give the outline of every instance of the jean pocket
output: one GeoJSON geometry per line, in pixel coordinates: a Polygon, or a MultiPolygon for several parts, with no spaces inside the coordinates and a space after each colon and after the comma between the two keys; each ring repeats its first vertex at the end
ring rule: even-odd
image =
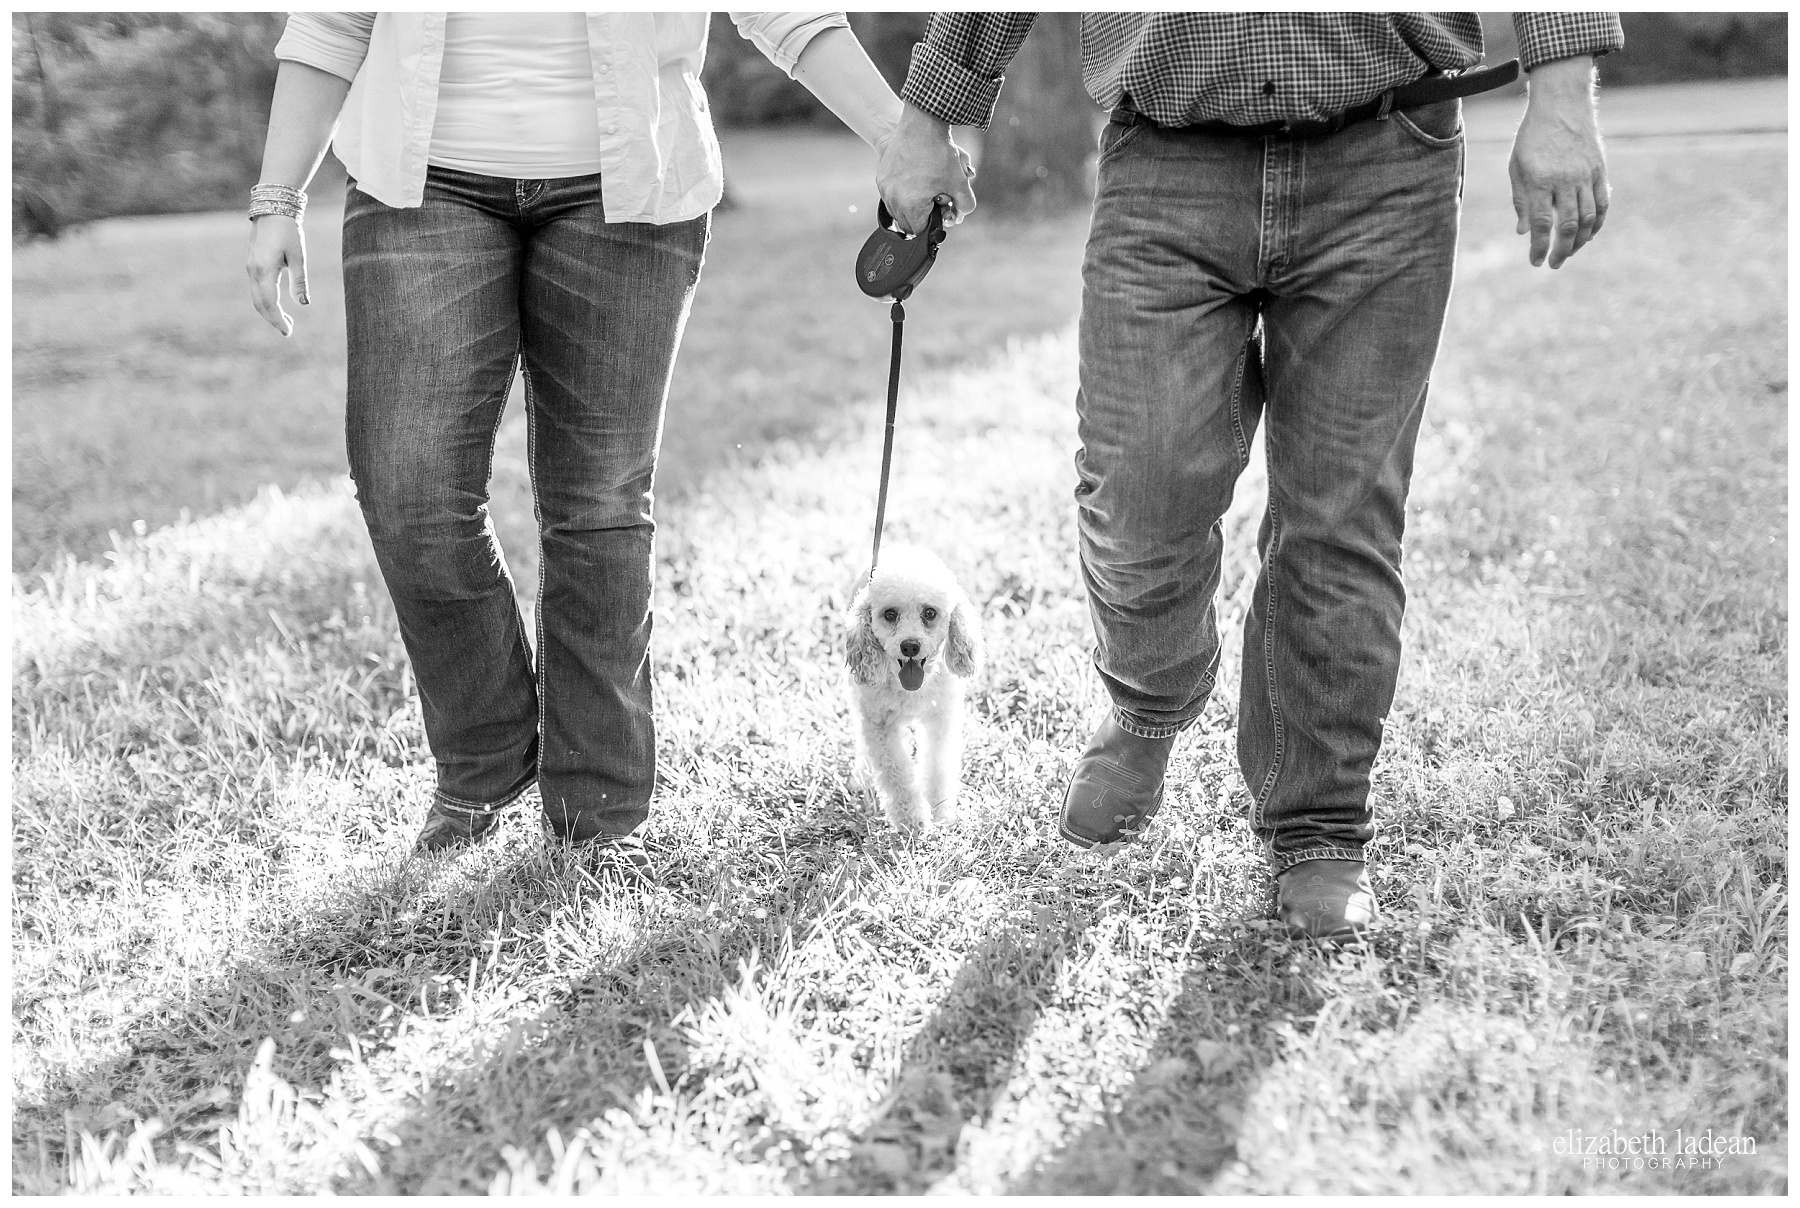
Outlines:
{"type": "Polygon", "coordinates": [[[1150,128],[1148,123],[1140,121],[1129,125],[1117,122],[1110,122],[1103,128],[1100,138],[1098,162],[1105,163],[1138,138],[1145,129],[1150,128]]]}
{"type": "Polygon", "coordinates": [[[1417,142],[1429,148],[1440,149],[1457,146],[1462,140],[1464,131],[1459,100],[1452,99],[1405,110],[1395,110],[1390,115],[1390,119],[1417,142]]]}

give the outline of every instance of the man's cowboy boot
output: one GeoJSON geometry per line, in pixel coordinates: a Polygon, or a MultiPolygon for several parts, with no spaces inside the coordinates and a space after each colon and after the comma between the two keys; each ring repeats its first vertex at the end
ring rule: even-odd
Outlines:
{"type": "Polygon", "coordinates": [[[553,836],[552,841],[561,844],[592,876],[634,883],[652,883],[655,878],[652,854],[640,832],[633,832],[625,835],[600,834],[587,839],[573,841],[553,836]]]}
{"type": "Polygon", "coordinates": [[[1074,769],[1063,801],[1059,829],[1062,836],[1083,849],[1120,842],[1137,836],[1162,804],[1164,773],[1175,737],[1143,738],[1124,730],[1110,712],[1074,769]]]}
{"type": "Polygon", "coordinates": [[[1377,919],[1378,910],[1364,861],[1340,859],[1314,859],[1297,864],[1277,875],[1277,915],[1292,937],[1336,942],[1357,937],[1377,919]]]}
{"type": "Polygon", "coordinates": [[[415,842],[415,853],[436,852],[475,842],[486,836],[497,824],[500,814],[498,809],[485,812],[450,805],[435,798],[430,812],[415,842]]]}

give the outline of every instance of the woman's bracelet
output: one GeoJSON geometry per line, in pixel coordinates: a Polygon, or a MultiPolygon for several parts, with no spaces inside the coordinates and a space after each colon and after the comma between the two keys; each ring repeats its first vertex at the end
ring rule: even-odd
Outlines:
{"type": "Polygon", "coordinates": [[[263,216],[275,215],[289,217],[298,222],[303,218],[307,200],[305,192],[297,187],[279,184],[257,184],[252,187],[250,194],[249,218],[253,220],[263,216]]]}

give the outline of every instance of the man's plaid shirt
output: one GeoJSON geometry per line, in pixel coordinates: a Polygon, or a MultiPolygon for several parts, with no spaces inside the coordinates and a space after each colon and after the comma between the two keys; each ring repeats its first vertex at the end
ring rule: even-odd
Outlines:
{"type": "MultiPolygon", "coordinates": [[[[1243,124],[1326,118],[1434,71],[1466,69],[1483,58],[1482,28],[1475,13],[1219,12],[1144,13],[1100,12],[1082,14],[1082,71],[1089,94],[1109,110],[1128,95],[1134,108],[1158,124],[1176,126],[1211,120],[1243,124]]],[[[991,117],[1005,69],[1033,25],[1034,13],[936,13],[924,41],[915,46],[903,98],[949,123],[986,127],[991,117]]],[[[1513,14],[1524,69],[1567,56],[1604,54],[1624,45],[1617,13],[1534,12],[1513,14]]]]}

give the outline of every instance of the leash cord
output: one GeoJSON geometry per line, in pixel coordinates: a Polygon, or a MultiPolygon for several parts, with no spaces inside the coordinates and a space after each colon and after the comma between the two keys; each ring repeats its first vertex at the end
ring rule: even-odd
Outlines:
{"type": "Polygon", "coordinates": [[[893,326],[884,441],[870,571],[871,579],[878,563],[884,521],[895,432],[898,386],[902,352],[902,342],[905,311],[901,301],[894,301],[890,314],[893,326]]]}

